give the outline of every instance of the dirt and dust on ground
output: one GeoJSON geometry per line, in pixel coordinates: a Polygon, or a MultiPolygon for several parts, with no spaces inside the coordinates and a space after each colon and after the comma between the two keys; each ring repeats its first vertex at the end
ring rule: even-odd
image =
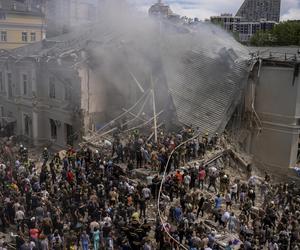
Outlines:
{"type": "MultiPolygon", "coordinates": [[[[207,152],[202,159],[193,160],[185,164],[180,170],[182,171],[195,165],[199,166],[201,164],[212,164],[225,169],[225,173],[232,179],[230,180],[238,179],[242,182],[248,182],[249,176],[246,170],[247,165],[252,162],[251,156],[235,150],[234,146],[229,144],[220,146],[216,149],[207,152]],[[230,157],[225,158],[223,157],[225,153],[230,157]]],[[[239,240],[238,234],[231,233],[226,229],[220,229],[220,226],[215,223],[211,215],[212,214],[205,214],[205,216],[197,219],[196,222],[203,221],[209,231],[214,231],[216,236],[217,241],[222,247],[230,240],[239,240]]],[[[135,169],[128,178],[134,183],[141,182],[145,184],[150,184],[152,178],[159,173],[151,169],[151,167],[146,167],[148,168],[135,169]]],[[[18,154],[19,143],[15,142],[12,138],[0,138],[0,142],[5,153],[4,155],[9,161],[9,158],[15,159],[18,154]]],[[[152,225],[152,230],[149,236],[153,243],[154,241],[155,224],[157,217],[157,200],[152,200],[148,206],[147,219],[152,225]]],[[[39,148],[29,148],[28,153],[30,159],[36,163],[37,167],[42,165],[42,155],[43,147],[39,148]]],[[[16,232],[15,226],[8,229],[6,234],[0,234],[0,240],[7,242],[10,244],[14,242],[14,232],[16,232]]],[[[175,198],[173,202],[167,202],[165,211],[162,218],[164,222],[168,222],[169,212],[170,207],[176,204],[179,204],[179,199],[175,198]]],[[[263,173],[257,169],[254,168],[252,173],[258,184],[263,180],[263,173]]],[[[207,185],[206,183],[204,190],[199,190],[207,197],[214,198],[216,194],[211,191],[207,191],[207,185]]],[[[240,212],[239,204],[233,203],[231,211],[238,215],[240,212]]],[[[126,172],[128,167],[124,164],[120,164],[120,167],[126,172]]],[[[257,206],[254,210],[261,205],[261,200],[258,194],[257,206]]],[[[64,150],[59,152],[62,159],[65,155],[66,151],[64,150]]],[[[171,226],[175,229],[176,225],[171,226]]],[[[172,169],[174,173],[176,169],[172,169]]]]}
{"type": "MultiPolygon", "coordinates": [[[[252,162],[251,156],[235,151],[231,145],[227,145],[227,148],[220,148],[207,152],[202,159],[189,162],[179,170],[183,171],[195,165],[199,166],[201,164],[211,164],[225,170],[225,174],[230,177],[231,181],[238,180],[242,183],[248,183],[249,179],[249,174],[246,169],[248,164],[252,162]],[[224,157],[225,153],[228,157],[224,157]]],[[[223,228],[215,222],[212,213],[205,213],[204,217],[198,217],[195,223],[203,222],[208,232],[215,232],[216,241],[221,248],[224,248],[230,240],[237,242],[236,247],[237,249],[241,242],[237,233],[229,232],[228,228],[223,228]]],[[[173,202],[165,201],[165,208],[162,217],[163,221],[171,224],[171,231],[176,230],[177,226],[173,224],[168,220],[170,207],[180,204],[180,198],[174,198],[173,202]]],[[[154,222],[157,218],[157,201],[151,201],[151,202],[148,208],[148,220],[154,222]]],[[[206,197],[213,200],[217,193],[207,189],[209,184],[205,184],[203,189],[195,188],[189,191],[193,192],[197,191],[201,193],[206,197]]],[[[252,171],[251,178],[255,180],[256,184],[258,185],[264,181],[263,174],[259,169],[254,168],[252,171]]],[[[151,177],[151,171],[140,169],[136,173],[139,180],[143,180],[146,184],[150,174],[151,177]]],[[[241,213],[240,204],[233,203],[230,211],[234,213],[237,217],[241,213]]],[[[253,214],[257,212],[262,203],[262,201],[258,191],[257,194],[257,202],[255,207],[253,207],[253,214]]],[[[224,203],[222,209],[225,211],[224,203]]],[[[150,235],[154,238],[154,233],[150,235]]],[[[219,183],[217,183],[217,187],[219,187],[219,183]]]]}

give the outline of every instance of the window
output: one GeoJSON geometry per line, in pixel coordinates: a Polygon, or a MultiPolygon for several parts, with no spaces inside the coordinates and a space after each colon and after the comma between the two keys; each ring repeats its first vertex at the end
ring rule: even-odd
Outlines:
{"type": "Polygon", "coordinates": [[[22,32],[22,40],[23,42],[27,42],[28,41],[27,32],[22,32]]]}
{"type": "Polygon", "coordinates": [[[7,40],[7,32],[5,31],[1,31],[1,40],[2,42],[6,42],[7,40]]]}
{"type": "Polygon", "coordinates": [[[26,96],[28,92],[28,78],[26,74],[23,74],[22,77],[22,81],[23,95],[24,95],[26,96]]]}
{"type": "Polygon", "coordinates": [[[50,127],[51,135],[51,139],[52,139],[56,140],[57,138],[57,127],[56,122],[52,119],[48,120],[50,121],[50,127]]]}
{"type": "Polygon", "coordinates": [[[5,13],[1,11],[0,14],[0,20],[5,20],[6,18],[6,13],[5,13]]]}
{"type": "Polygon", "coordinates": [[[4,92],[5,91],[3,79],[3,74],[4,73],[0,72],[0,92],[4,92]]]}
{"type": "Polygon", "coordinates": [[[65,101],[71,101],[71,91],[70,87],[66,86],[65,85],[64,95],[65,93],[64,97],[65,101]]]}
{"type": "Polygon", "coordinates": [[[49,96],[51,99],[55,99],[56,97],[55,85],[55,81],[54,77],[50,77],[49,82],[49,96]]]}
{"type": "Polygon", "coordinates": [[[73,126],[68,124],[65,124],[65,134],[66,144],[72,146],[73,146],[74,142],[74,133],[73,126]]]}
{"type": "Polygon", "coordinates": [[[31,41],[34,42],[36,41],[36,33],[32,32],[31,34],[30,32],[31,41]]]}
{"type": "Polygon", "coordinates": [[[4,111],[4,107],[2,106],[0,106],[0,118],[3,118],[5,116],[4,111]]]}
{"type": "Polygon", "coordinates": [[[11,73],[7,73],[7,80],[8,92],[8,96],[10,99],[13,95],[13,91],[12,80],[12,75],[11,73]]]}
{"type": "Polygon", "coordinates": [[[24,114],[24,134],[28,136],[29,136],[30,132],[30,117],[26,114],[24,114]]]}

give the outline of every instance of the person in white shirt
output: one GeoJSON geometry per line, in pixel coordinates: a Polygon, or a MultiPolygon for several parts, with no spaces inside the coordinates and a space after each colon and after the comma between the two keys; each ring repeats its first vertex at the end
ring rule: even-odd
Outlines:
{"type": "Polygon", "coordinates": [[[271,242],[268,247],[269,250],[278,250],[279,248],[278,244],[275,242],[271,242]]]}
{"type": "Polygon", "coordinates": [[[112,221],[111,217],[107,216],[105,217],[104,217],[103,221],[104,223],[103,224],[107,223],[110,227],[112,225],[112,221]]]}
{"type": "Polygon", "coordinates": [[[184,180],[183,178],[184,186],[188,189],[189,189],[191,180],[191,176],[187,174],[185,175],[184,176],[184,180]]]}
{"type": "Polygon", "coordinates": [[[94,232],[94,229],[97,228],[99,229],[100,227],[99,223],[96,221],[92,221],[90,224],[90,231],[93,232],[94,232]]]}
{"type": "Polygon", "coordinates": [[[228,221],[230,217],[230,213],[226,211],[225,211],[222,216],[221,219],[221,220],[223,224],[224,228],[226,228],[227,224],[228,221]]]}
{"type": "Polygon", "coordinates": [[[230,193],[231,191],[231,200],[237,202],[237,195],[238,187],[237,183],[234,183],[231,188],[230,193]]]}
{"type": "Polygon", "coordinates": [[[147,187],[145,187],[142,189],[142,193],[145,200],[149,200],[151,197],[151,190],[147,187]]]}

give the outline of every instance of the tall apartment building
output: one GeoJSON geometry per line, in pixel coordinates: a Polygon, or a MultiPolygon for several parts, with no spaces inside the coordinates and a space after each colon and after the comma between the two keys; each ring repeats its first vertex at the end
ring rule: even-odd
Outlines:
{"type": "Polygon", "coordinates": [[[269,21],[261,20],[262,21],[250,22],[244,22],[236,23],[235,26],[235,32],[238,33],[239,37],[239,41],[242,42],[246,43],[250,41],[252,37],[256,32],[263,31],[263,32],[272,30],[273,28],[277,23],[273,21],[269,21]]]}
{"type": "Polygon", "coordinates": [[[272,21],[279,22],[280,18],[280,14],[281,0],[245,0],[242,5],[238,11],[236,15],[239,16],[243,17],[246,21],[255,22],[253,21],[258,21],[262,19],[264,19],[268,21],[272,21]]]}
{"type": "Polygon", "coordinates": [[[214,16],[210,17],[210,21],[215,24],[221,25],[225,30],[232,32],[236,32],[236,27],[241,21],[241,17],[236,16],[232,16],[234,15],[228,13],[224,13],[219,16],[214,16]]]}
{"type": "Polygon", "coordinates": [[[280,18],[280,8],[281,0],[245,0],[235,16],[233,16],[230,14],[223,14],[220,16],[214,16],[210,18],[211,22],[219,25],[226,30],[233,33],[237,34],[239,41],[246,43],[248,43],[254,34],[259,31],[264,31],[271,30],[279,22],[280,18]]]}
{"type": "Polygon", "coordinates": [[[244,18],[238,16],[234,16],[231,14],[222,14],[219,16],[212,16],[210,19],[211,23],[213,23],[219,25],[224,29],[229,32],[231,32],[235,34],[240,42],[246,43],[249,42],[254,34],[259,31],[267,31],[273,29],[277,22],[273,21],[267,21],[263,19],[262,19],[258,21],[248,21],[244,20],[244,18]]]}

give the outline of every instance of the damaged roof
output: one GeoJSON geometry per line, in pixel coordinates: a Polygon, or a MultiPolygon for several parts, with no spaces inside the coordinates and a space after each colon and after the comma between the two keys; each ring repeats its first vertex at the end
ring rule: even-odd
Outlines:
{"type": "MultiPolygon", "coordinates": [[[[130,70],[138,75],[153,74],[157,96],[158,106],[165,108],[168,104],[166,100],[171,100],[176,119],[181,124],[197,126],[201,131],[211,133],[222,132],[240,100],[240,96],[246,85],[251,66],[249,50],[237,42],[228,34],[218,27],[204,23],[191,27],[171,23],[167,21],[159,24],[152,20],[147,21],[144,26],[123,22],[119,20],[120,26],[108,25],[104,22],[81,30],[13,50],[12,53],[18,58],[34,56],[40,58],[52,57],[57,58],[65,54],[81,50],[94,51],[88,55],[95,58],[99,61],[99,69],[104,77],[114,83],[121,94],[125,79],[132,79],[128,77],[130,70]]],[[[145,79],[139,80],[145,89],[152,88],[151,83],[145,79]]]]}

